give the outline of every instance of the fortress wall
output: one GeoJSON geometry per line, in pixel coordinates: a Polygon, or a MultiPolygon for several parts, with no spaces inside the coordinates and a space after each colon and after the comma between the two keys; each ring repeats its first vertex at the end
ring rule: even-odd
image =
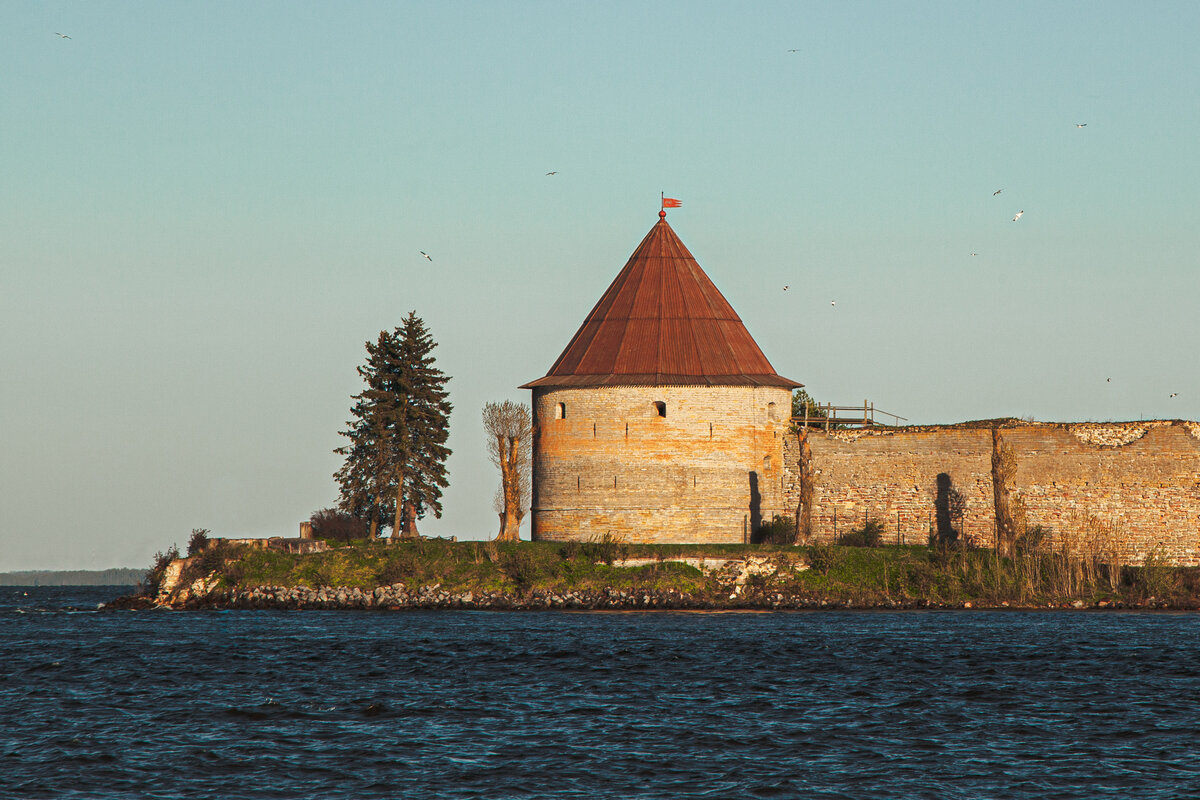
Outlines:
{"type": "Polygon", "coordinates": [[[1049,526],[1058,542],[1073,538],[1082,546],[1098,546],[1125,563],[1140,563],[1151,551],[1180,565],[1200,565],[1200,426],[1184,423],[1154,422],[1111,425],[1088,424],[1022,427],[1002,430],[1002,442],[1013,450],[1018,465],[1011,494],[1025,506],[1029,523],[1049,526]]]}
{"type": "MultiPolygon", "coordinates": [[[[925,544],[934,521],[934,503],[938,489],[937,475],[945,472],[966,502],[963,524],[964,534],[973,541],[990,544],[994,536],[994,512],[991,477],[991,434],[989,429],[922,428],[888,432],[810,430],[808,436],[812,454],[813,483],[812,540],[829,543],[841,534],[863,526],[865,518],[885,524],[885,543],[925,544]]],[[[800,495],[794,467],[798,459],[796,436],[787,436],[784,460],[789,470],[785,483],[786,503],[793,511],[800,495]]]]}
{"type": "Polygon", "coordinates": [[[790,410],[790,394],[786,389],[759,387],[673,387],[617,387],[534,390],[534,413],[537,424],[533,470],[532,537],[536,540],[587,540],[609,534],[634,542],[741,543],[747,539],[757,520],[783,511],[782,441],[790,410]],[[667,416],[659,417],[654,402],[664,402],[667,416]],[[565,405],[565,416],[559,419],[558,403],[565,405]]]}
{"type": "MultiPolygon", "coordinates": [[[[1106,424],[1005,424],[1001,429],[1001,446],[1010,448],[1017,468],[1008,488],[1011,498],[1024,509],[1028,524],[1049,527],[1051,543],[1097,548],[1126,563],[1140,563],[1151,551],[1182,565],[1200,565],[1200,424],[1182,422],[1106,424]]],[[[994,539],[991,429],[986,427],[946,426],[873,431],[809,431],[813,473],[813,540],[826,542],[871,518],[885,523],[885,542],[924,542],[933,521],[938,474],[945,473],[966,502],[963,531],[975,544],[990,545],[994,539]]],[[[785,505],[793,512],[799,499],[797,438],[793,435],[785,439],[785,505]]]]}

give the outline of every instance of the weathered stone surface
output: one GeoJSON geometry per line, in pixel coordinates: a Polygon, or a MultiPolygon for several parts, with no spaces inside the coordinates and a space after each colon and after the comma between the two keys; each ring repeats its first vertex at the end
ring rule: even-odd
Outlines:
{"type": "MultiPolygon", "coordinates": [[[[1028,525],[1045,525],[1051,532],[1048,544],[1080,550],[1092,547],[1113,562],[1137,564],[1151,554],[1177,565],[1200,565],[1200,443],[1195,422],[1152,422],[1093,424],[1005,423],[1001,431],[1004,444],[1012,449],[1017,467],[1009,486],[1012,502],[1023,510],[1028,525]]],[[[814,477],[812,521],[814,541],[830,541],[870,519],[885,524],[885,543],[924,544],[934,521],[938,474],[945,474],[966,502],[963,534],[978,545],[993,546],[995,533],[995,510],[991,472],[992,438],[988,426],[931,426],[883,431],[809,432],[814,477]]],[[[797,448],[794,435],[785,440],[785,506],[798,503],[797,448]]]]}
{"type": "Polygon", "coordinates": [[[785,511],[783,493],[783,441],[790,414],[790,391],[775,387],[645,386],[534,390],[534,413],[538,428],[534,442],[532,536],[536,540],[589,540],[611,535],[631,543],[739,543],[748,541],[757,524],[785,511]]]}

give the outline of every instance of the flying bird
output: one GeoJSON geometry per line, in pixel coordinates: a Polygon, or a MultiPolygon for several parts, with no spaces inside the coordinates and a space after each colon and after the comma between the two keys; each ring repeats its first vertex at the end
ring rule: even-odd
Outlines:
{"type": "Polygon", "coordinates": [[[1111,378],[1109,377],[1110,378],[1106,378],[1106,382],[1111,382],[1111,378]]]}
{"type": "Polygon", "coordinates": [[[432,262],[432,258],[425,252],[423,251],[419,251],[421,255],[429,261],[432,262]]]}
{"type": "Polygon", "coordinates": [[[1172,398],[1176,397],[1178,393],[1172,393],[1168,396],[1171,398],[1172,398]]]}
{"type": "Polygon", "coordinates": [[[546,173],[546,176],[552,176],[557,174],[557,171],[551,171],[546,173]]]}
{"type": "Polygon", "coordinates": [[[789,285],[784,285],[783,290],[783,291],[787,291],[789,289],[789,285]]]}
{"type": "Polygon", "coordinates": [[[1013,222],[1018,221],[1024,213],[1023,209],[1022,211],[1021,209],[1012,219],[1013,222]]]}
{"type": "Polygon", "coordinates": [[[1087,123],[1076,123],[1075,126],[1077,128],[1082,128],[1087,126],[1087,123]]]}
{"type": "Polygon", "coordinates": [[[1000,194],[1003,190],[1002,187],[1001,189],[997,189],[994,193],[993,191],[993,196],[996,196],[1000,194]]]}
{"type": "Polygon", "coordinates": [[[836,306],[836,301],[831,301],[831,307],[834,306],[836,306]]]}
{"type": "Polygon", "coordinates": [[[977,252],[971,252],[971,254],[970,254],[972,257],[977,256],[977,252]]]}
{"type": "Polygon", "coordinates": [[[793,53],[799,52],[799,49],[790,49],[786,52],[793,53]]]}
{"type": "Polygon", "coordinates": [[[69,36],[58,32],[55,32],[55,36],[56,35],[63,39],[70,39],[73,38],[69,36]]]}

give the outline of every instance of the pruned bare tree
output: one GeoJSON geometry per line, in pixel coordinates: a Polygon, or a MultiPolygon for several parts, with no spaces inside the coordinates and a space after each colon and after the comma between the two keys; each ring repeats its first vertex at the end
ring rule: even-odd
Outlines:
{"type": "Polygon", "coordinates": [[[501,483],[495,503],[500,520],[500,531],[496,539],[514,541],[519,540],[519,527],[529,507],[531,483],[530,473],[532,446],[532,417],[528,406],[506,400],[500,403],[485,403],[482,414],[484,428],[487,436],[489,458],[501,471],[501,483]]]}

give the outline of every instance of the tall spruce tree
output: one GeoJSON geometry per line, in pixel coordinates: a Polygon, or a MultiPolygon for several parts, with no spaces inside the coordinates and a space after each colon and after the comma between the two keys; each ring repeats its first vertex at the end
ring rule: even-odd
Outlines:
{"type": "Polygon", "coordinates": [[[367,384],[363,392],[355,396],[348,428],[341,432],[350,443],[334,451],[346,456],[346,461],[335,475],[341,488],[341,508],[372,519],[372,530],[390,521],[395,536],[417,536],[416,520],[430,511],[441,517],[441,492],[448,484],[445,461],[452,451],[446,446],[449,415],[452,409],[445,386],[449,379],[436,366],[432,352],[436,343],[414,310],[392,332],[381,331],[376,342],[367,342],[368,361],[357,370],[367,384]]]}

